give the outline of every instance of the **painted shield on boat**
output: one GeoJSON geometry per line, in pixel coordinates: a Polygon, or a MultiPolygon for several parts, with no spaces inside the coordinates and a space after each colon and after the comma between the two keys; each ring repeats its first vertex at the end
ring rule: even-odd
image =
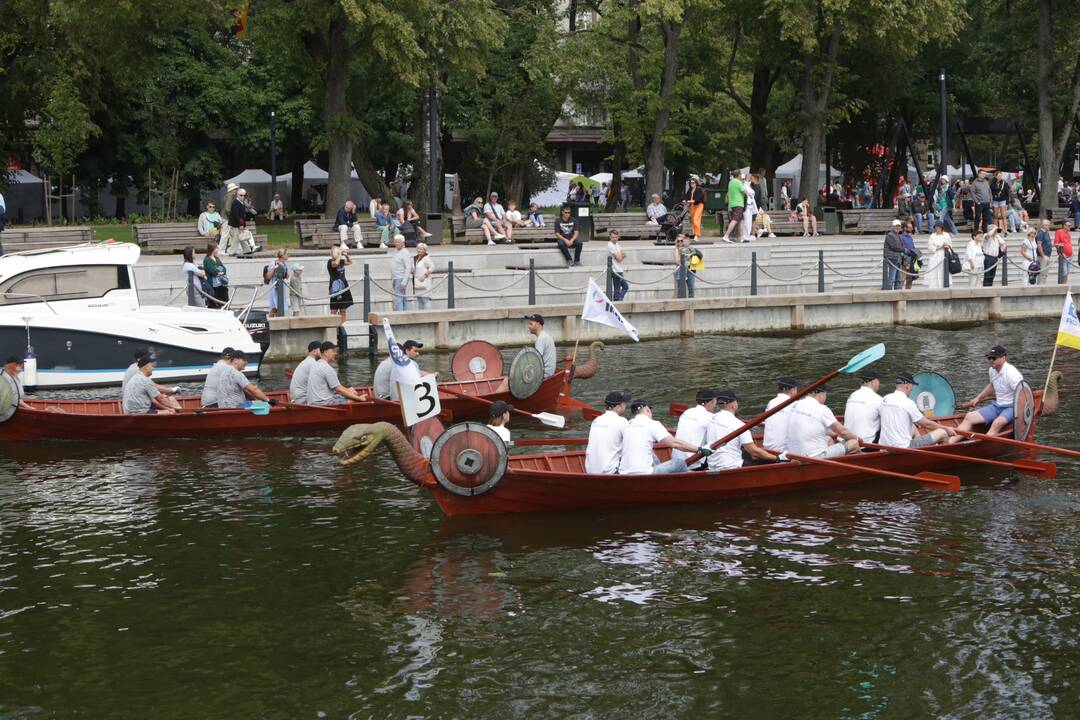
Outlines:
{"type": "Polygon", "coordinates": [[[1025,441],[1029,437],[1034,421],[1035,406],[1033,392],[1026,381],[1022,381],[1016,388],[1014,399],[1014,414],[1013,431],[1015,440],[1025,441]]]}
{"type": "Polygon", "coordinates": [[[4,378],[0,379],[0,423],[5,422],[11,418],[15,413],[17,408],[14,392],[11,382],[5,374],[4,378]]]}
{"type": "Polygon", "coordinates": [[[426,458],[430,460],[433,446],[438,437],[446,430],[439,417],[432,417],[410,427],[408,432],[411,445],[426,458]]]}
{"type": "Polygon", "coordinates": [[[919,372],[913,376],[916,383],[913,387],[909,396],[915,403],[919,410],[927,417],[938,417],[951,415],[955,413],[956,396],[952,386],[944,376],[935,372],[919,372]]]}
{"type": "Polygon", "coordinates": [[[522,348],[512,362],[508,375],[510,392],[514,398],[521,400],[527,399],[537,392],[544,379],[544,363],[541,354],[534,348],[522,348]]]}
{"type": "Polygon", "coordinates": [[[488,342],[480,340],[475,340],[463,344],[455,353],[452,359],[452,374],[457,381],[469,381],[494,378],[501,376],[504,371],[504,362],[502,354],[495,346],[488,342]]]}
{"type": "Polygon", "coordinates": [[[468,497],[482,494],[494,488],[505,474],[507,467],[507,445],[492,429],[481,423],[467,422],[452,426],[437,438],[432,446],[430,459],[432,470],[438,483],[446,490],[456,495],[468,497]]]}

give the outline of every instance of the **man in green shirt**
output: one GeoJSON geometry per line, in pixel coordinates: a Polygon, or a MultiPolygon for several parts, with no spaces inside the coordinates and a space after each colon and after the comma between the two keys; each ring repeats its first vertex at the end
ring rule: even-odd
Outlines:
{"type": "Polygon", "coordinates": [[[732,172],[728,187],[727,199],[729,210],[729,223],[722,239],[727,243],[738,242],[730,239],[730,235],[733,230],[742,225],[746,204],[741,170],[737,169],[732,172]]]}

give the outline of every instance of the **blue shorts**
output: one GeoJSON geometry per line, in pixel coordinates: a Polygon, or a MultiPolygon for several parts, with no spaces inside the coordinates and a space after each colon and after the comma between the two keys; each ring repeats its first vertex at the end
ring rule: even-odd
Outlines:
{"type": "Polygon", "coordinates": [[[996,419],[1000,417],[1004,418],[1007,423],[1012,423],[1014,416],[1014,409],[1013,405],[1003,406],[995,402],[976,410],[983,419],[985,424],[988,426],[996,419]]]}

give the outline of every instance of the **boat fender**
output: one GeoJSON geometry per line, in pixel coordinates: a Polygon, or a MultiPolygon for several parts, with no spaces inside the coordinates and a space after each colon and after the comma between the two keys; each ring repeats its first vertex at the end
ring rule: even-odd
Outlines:
{"type": "Polygon", "coordinates": [[[515,357],[511,364],[508,376],[509,389],[512,396],[519,400],[527,399],[538,391],[544,379],[544,367],[543,356],[534,348],[528,347],[522,349],[515,357]]]}
{"type": "Polygon", "coordinates": [[[15,392],[13,386],[6,373],[4,373],[4,377],[0,381],[0,423],[5,422],[13,417],[17,409],[17,405],[15,401],[15,392]]]}
{"type": "Polygon", "coordinates": [[[38,378],[38,368],[36,356],[32,352],[28,351],[24,359],[24,364],[22,374],[22,381],[24,388],[31,388],[36,387],[38,378]]]}
{"type": "Polygon", "coordinates": [[[490,428],[484,424],[476,422],[467,422],[452,426],[440,435],[432,445],[430,459],[432,472],[440,486],[453,494],[465,497],[480,495],[494,489],[506,473],[508,458],[506,443],[490,428]]]}
{"type": "Polygon", "coordinates": [[[1033,392],[1029,384],[1024,380],[1017,386],[1014,396],[1014,407],[1013,434],[1014,439],[1024,441],[1029,437],[1034,421],[1035,405],[1033,392]]]}
{"type": "Polygon", "coordinates": [[[480,340],[473,340],[462,345],[454,354],[451,361],[452,374],[456,381],[473,381],[481,379],[490,379],[500,377],[504,371],[504,362],[501,352],[489,342],[480,340]]]}

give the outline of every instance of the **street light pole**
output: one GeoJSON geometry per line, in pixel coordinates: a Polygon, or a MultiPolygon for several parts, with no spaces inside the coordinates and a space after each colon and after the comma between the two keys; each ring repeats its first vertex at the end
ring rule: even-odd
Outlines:
{"type": "Polygon", "coordinates": [[[276,110],[271,108],[270,115],[270,138],[271,160],[271,200],[276,193],[277,170],[276,161],[276,110]]]}
{"type": "MultiPolygon", "coordinates": [[[[947,168],[948,138],[947,108],[946,101],[946,77],[944,68],[941,68],[939,76],[940,123],[941,143],[941,147],[938,170],[938,182],[945,175],[947,168]]],[[[929,203],[933,201],[928,198],[929,203]]]]}

